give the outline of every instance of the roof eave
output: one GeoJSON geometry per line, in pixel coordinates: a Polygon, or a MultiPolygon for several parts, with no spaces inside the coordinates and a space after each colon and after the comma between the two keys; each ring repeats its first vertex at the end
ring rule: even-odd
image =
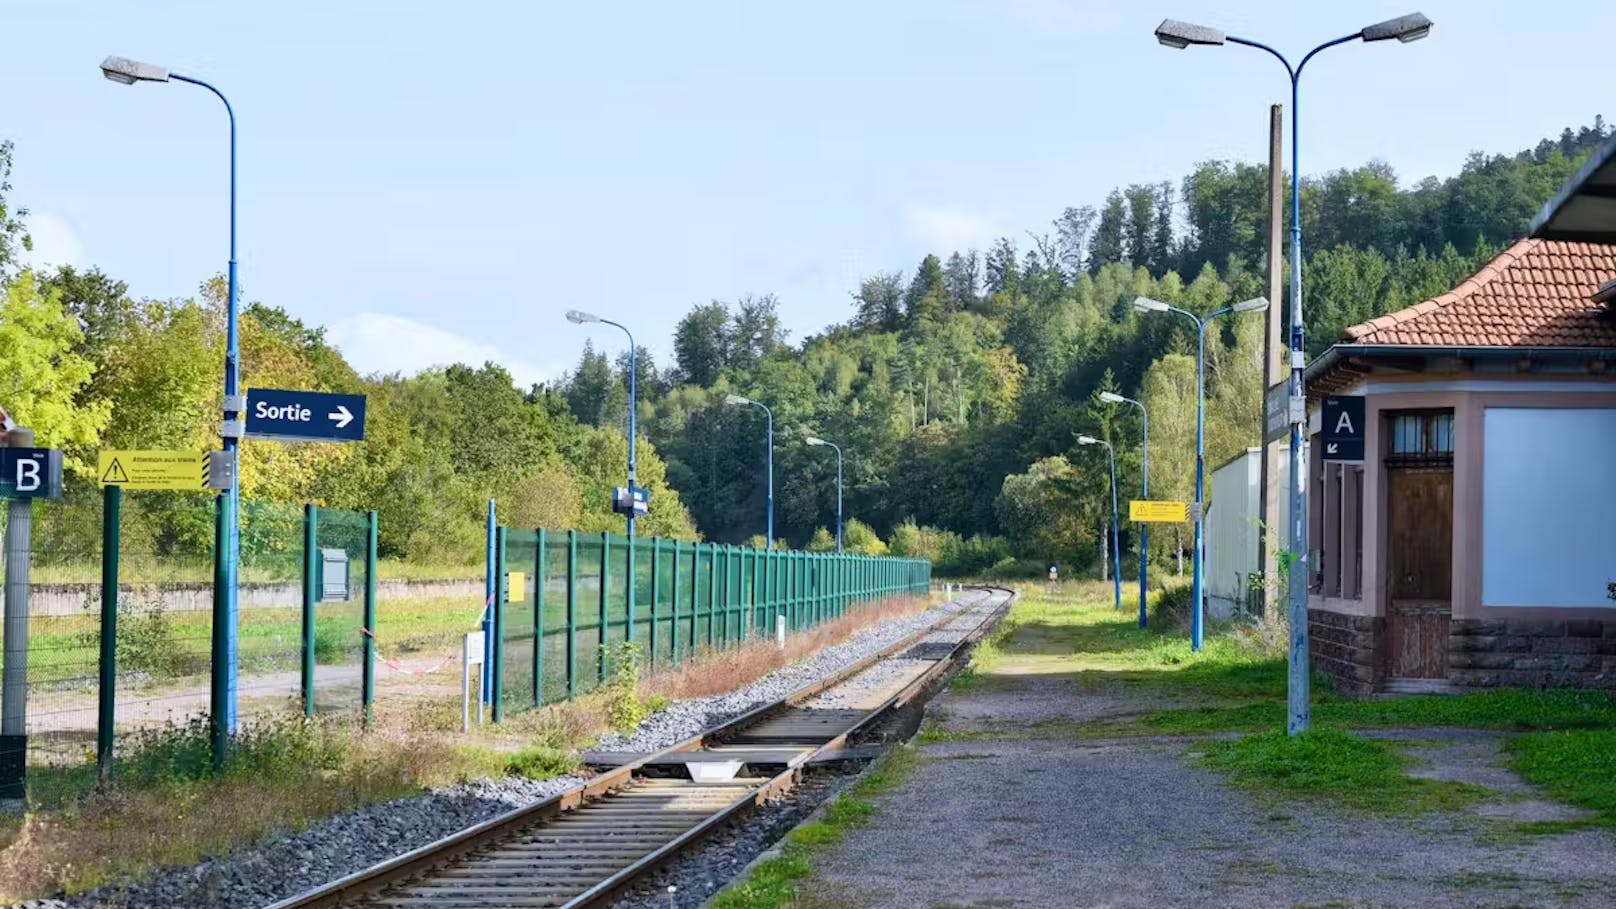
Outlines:
{"type": "Polygon", "coordinates": [[[1304,386],[1327,373],[1344,360],[1355,357],[1443,357],[1469,359],[1602,360],[1616,362],[1616,347],[1555,347],[1374,344],[1344,343],[1333,346],[1309,363],[1304,372],[1304,386]]]}

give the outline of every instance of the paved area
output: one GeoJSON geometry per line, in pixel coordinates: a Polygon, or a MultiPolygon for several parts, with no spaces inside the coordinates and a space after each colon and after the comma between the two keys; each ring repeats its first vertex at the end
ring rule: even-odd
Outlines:
{"type": "Polygon", "coordinates": [[[1017,654],[1014,637],[991,672],[971,690],[951,692],[932,706],[943,740],[921,745],[918,766],[901,786],[879,797],[872,821],[814,859],[818,877],[802,888],[804,909],[1016,907],[1455,907],[1616,907],[1616,838],[1595,829],[1545,835],[1523,833],[1521,821],[1575,818],[1577,811],[1547,800],[1500,765],[1502,734],[1468,731],[1387,731],[1382,736],[1410,738],[1425,775],[1480,784],[1497,793],[1471,810],[1410,818],[1353,812],[1236,789],[1193,759],[1194,740],[1135,738],[1099,740],[1084,735],[1084,723],[1158,707],[1163,694],[1131,691],[1128,685],[1096,682],[1095,673],[1065,671],[1045,641],[1032,653],[1017,654]]]}

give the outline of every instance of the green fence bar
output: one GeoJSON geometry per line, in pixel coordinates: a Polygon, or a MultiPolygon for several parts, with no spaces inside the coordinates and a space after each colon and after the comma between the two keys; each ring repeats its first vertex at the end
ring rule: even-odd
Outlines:
{"type": "Polygon", "coordinates": [[[690,655],[694,657],[698,648],[699,632],[699,614],[700,608],[698,592],[698,579],[700,571],[699,563],[701,543],[691,543],[690,600],[690,621],[688,637],[688,648],[690,655]]]}
{"type": "Polygon", "coordinates": [[[577,531],[569,530],[567,534],[567,585],[566,608],[566,684],[567,700],[573,700],[576,695],[577,669],[577,594],[578,588],[577,555],[577,531]]]}
{"type": "Polygon", "coordinates": [[[624,545],[626,551],[625,580],[625,633],[624,640],[631,643],[636,640],[636,615],[637,579],[636,575],[637,541],[636,537],[626,537],[624,545]]]}
{"type": "Polygon", "coordinates": [[[658,632],[658,623],[659,619],[658,608],[661,591],[661,539],[651,538],[651,584],[650,621],[648,635],[649,666],[654,668],[656,664],[659,637],[658,632]]]}
{"type": "Polygon", "coordinates": [[[682,543],[674,539],[672,553],[670,648],[670,661],[676,666],[680,661],[680,629],[681,555],[682,543]]]}
{"type": "Polygon", "coordinates": [[[503,720],[504,622],[509,593],[507,578],[507,555],[506,550],[507,528],[501,526],[496,529],[495,589],[491,635],[493,640],[491,676],[492,682],[492,721],[497,724],[503,720]]]}
{"type": "Polygon", "coordinates": [[[319,507],[311,503],[305,506],[304,546],[302,576],[302,603],[300,663],[301,693],[305,717],[313,718],[315,711],[315,667],[316,611],[319,600],[319,555],[317,544],[319,507]]]}
{"type": "Polygon", "coordinates": [[[601,543],[599,581],[598,630],[598,648],[597,659],[598,681],[604,683],[608,674],[609,618],[610,542],[612,535],[608,532],[602,532],[600,536],[601,543]]]}
{"type": "Polygon", "coordinates": [[[362,697],[364,721],[367,726],[370,722],[375,696],[375,672],[376,650],[375,637],[377,606],[377,575],[379,523],[377,511],[368,511],[367,516],[366,557],[366,581],[363,604],[363,630],[362,697]]]}
{"type": "Polygon", "coordinates": [[[545,593],[548,565],[547,533],[543,528],[536,530],[537,540],[534,573],[533,638],[532,675],[532,705],[539,708],[543,703],[544,664],[543,660],[545,609],[545,593]]]}
{"type": "Polygon", "coordinates": [[[104,488],[100,652],[98,688],[97,755],[98,776],[102,783],[109,781],[112,767],[115,718],[118,598],[122,487],[112,485],[104,488]]]}

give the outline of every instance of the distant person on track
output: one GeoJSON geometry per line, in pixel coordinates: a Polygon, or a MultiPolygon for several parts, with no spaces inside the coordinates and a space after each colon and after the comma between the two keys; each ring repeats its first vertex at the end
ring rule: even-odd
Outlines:
{"type": "Polygon", "coordinates": [[[1048,589],[1050,594],[1056,594],[1059,590],[1059,571],[1057,565],[1052,564],[1049,569],[1048,574],[1048,589]]]}

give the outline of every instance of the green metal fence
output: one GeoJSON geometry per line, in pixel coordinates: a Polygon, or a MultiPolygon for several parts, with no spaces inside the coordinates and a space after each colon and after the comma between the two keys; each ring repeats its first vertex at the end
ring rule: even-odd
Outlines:
{"type": "Polygon", "coordinates": [[[497,593],[493,603],[494,648],[491,667],[495,721],[505,712],[570,699],[599,687],[612,674],[611,655],[622,642],[633,641],[650,667],[676,664],[701,651],[722,649],[776,635],[776,622],[783,622],[788,633],[808,629],[844,614],[853,604],[929,591],[930,561],[774,550],[619,535],[499,528],[496,541],[497,593]]]}

